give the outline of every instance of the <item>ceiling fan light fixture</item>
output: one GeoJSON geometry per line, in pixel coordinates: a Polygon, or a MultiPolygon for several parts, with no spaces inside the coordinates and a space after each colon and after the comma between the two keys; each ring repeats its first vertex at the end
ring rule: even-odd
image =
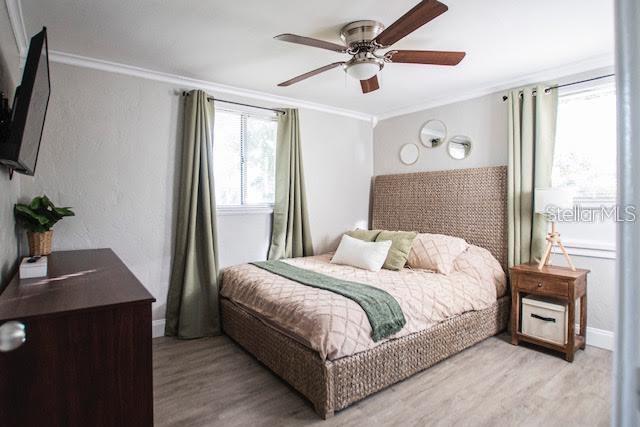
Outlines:
{"type": "Polygon", "coordinates": [[[351,77],[357,80],[367,80],[377,75],[382,67],[378,62],[370,61],[372,62],[356,62],[346,65],[345,69],[347,74],[351,77]]]}

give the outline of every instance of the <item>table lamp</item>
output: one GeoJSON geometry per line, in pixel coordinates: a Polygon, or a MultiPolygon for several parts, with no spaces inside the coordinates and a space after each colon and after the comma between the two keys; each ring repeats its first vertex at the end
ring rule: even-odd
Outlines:
{"type": "Polygon", "coordinates": [[[541,271],[545,264],[549,265],[552,246],[558,245],[572,271],[576,270],[561,240],[556,228],[556,221],[551,217],[550,213],[563,209],[572,209],[574,195],[572,191],[564,188],[552,188],[546,189],[540,188],[536,188],[534,194],[534,211],[545,216],[545,218],[551,222],[551,230],[546,237],[547,243],[544,253],[538,265],[538,269],[541,271]]]}

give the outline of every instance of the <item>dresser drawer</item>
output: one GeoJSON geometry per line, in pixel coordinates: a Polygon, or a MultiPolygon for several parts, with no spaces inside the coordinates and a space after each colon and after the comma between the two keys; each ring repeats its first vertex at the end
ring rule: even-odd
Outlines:
{"type": "Polygon", "coordinates": [[[568,288],[569,286],[567,281],[553,279],[533,276],[528,276],[520,275],[517,279],[517,285],[520,291],[536,293],[564,297],[568,297],[568,288]]]}

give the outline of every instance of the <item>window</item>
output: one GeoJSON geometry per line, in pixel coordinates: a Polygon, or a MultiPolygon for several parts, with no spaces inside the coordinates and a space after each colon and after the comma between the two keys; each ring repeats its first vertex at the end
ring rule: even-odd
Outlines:
{"type": "Polygon", "coordinates": [[[578,92],[561,94],[559,98],[556,140],[552,178],[553,187],[573,187],[579,200],[612,204],[615,200],[616,186],[616,101],[615,88],[612,84],[578,92]]]}
{"type": "Polygon", "coordinates": [[[589,215],[558,225],[566,246],[573,254],[611,258],[615,257],[615,225],[614,218],[598,214],[615,204],[616,190],[616,98],[615,87],[612,83],[575,91],[560,93],[559,98],[552,182],[553,187],[570,187],[576,192],[575,205],[584,210],[595,212],[593,216],[589,215]]]}
{"type": "Polygon", "coordinates": [[[233,111],[216,108],[214,123],[214,166],[216,201],[218,207],[239,207],[266,206],[274,204],[275,182],[275,147],[277,128],[277,123],[275,115],[271,116],[260,115],[237,111],[233,111]]]}

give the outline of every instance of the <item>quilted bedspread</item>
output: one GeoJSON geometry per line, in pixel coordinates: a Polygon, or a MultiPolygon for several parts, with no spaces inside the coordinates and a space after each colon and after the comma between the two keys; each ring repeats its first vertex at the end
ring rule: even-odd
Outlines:
{"type": "MultiPolygon", "coordinates": [[[[333,360],[367,350],[386,341],[374,342],[371,337],[371,327],[363,309],[354,301],[333,292],[304,285],[274,274],[250,264],[225,268],[220,293],[224,297],[243,307],[265,322],[319,353],[320,358],[333,360]]],[[[394,339],[427,329],[451,317],[469,311],[486,309],[506,292],[506,276],[497,260],[486,250],[472,245],[466,252],[456,258],[453,271],[448,276],[425,270],[414,270],[406,268],[401,271],[382,270],[378,273],[347,266],[330,264],[331,254],[283,260],[292,265],[344,280],[368,284],[383,289],[394,297],[399,303],[407,322],[403,329],[387,339],[394,339]]]]}

